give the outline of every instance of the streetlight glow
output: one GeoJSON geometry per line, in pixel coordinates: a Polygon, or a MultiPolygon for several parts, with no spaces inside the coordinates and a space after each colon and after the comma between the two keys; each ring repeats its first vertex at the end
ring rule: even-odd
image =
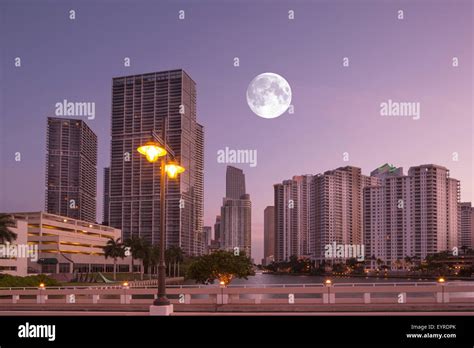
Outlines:
{"type": "MultiPolygon", "coordinates": [[[[159,248],[160,252],[158,268],[158,291],[157,296],[153,303],[154,306],[170,306],[170,302],[166,296],[166,271],[165,254],[166,250],[165,245],[166,232],[165,209],[166,202],[165,198],[166,192],[166,185],[167,177],[171,178],[175,178],[186,169],[173,161],[166,163],[166,159],[164,156],[168,154],[166,148],[166,144],[158,143],[154,141],[150,141],[139,147],[136,149],[140,154],[145,155],[147,160],[150,162],[155,162],[161,157],[160,163],[161,167],[160,174],[160,237],[159,248]]],[[[163,126],[162,139],[166,140],[166,117],[163,120],[163,126]]],[[[170,157],[174,160],[174,154],[170,149],[170,157]]],[[[126,290],[128,288],[128,284],[126,281],[123,286],[126,290]]]]}
{"type": "Polygon", "coordinates": [[[177,177],[177,175],[185,171],[185,168],[175,163],[170,163],[165,165],[165,170],[169,178],[173,179],[177,177]]]}
{"type": "Polygon", "coordinates": [[[442,277],[438,279],[439,284],[440,283],[444,283],[445,281],[446,280],[442,277]]]}
{"type": "Polygon", "coordinates": [[[159,157],[165,156],[168,152],[162,147],[161,147],[156,143],[152,141],[150,141],[137,148],[137,151],[143,155],[145,155],[147,160],[150,162],[155,162],[157,161],[159,157]]]}

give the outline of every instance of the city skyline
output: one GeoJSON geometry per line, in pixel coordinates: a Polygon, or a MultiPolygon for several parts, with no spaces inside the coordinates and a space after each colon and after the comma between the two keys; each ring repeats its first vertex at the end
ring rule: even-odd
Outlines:
{"type": "MultiPolygon", "coordinates": [[[[292,179],[284,180],[282,184],[275,184],[274,186],[296,185],[289,191],[295,191],[292,193],[285,193],[291,198],[293,194],[299,206],[302,203],[300,195],[304,192],[305,197],[304,200],[309,200],[309,192],[305,193],[309,188],[309,182],[306,184],[307,179],[311,181],[313,177],[320,180],[328,175],[333,175],[341,170],[345,171],[347,167],[351,171],[356,170],[363,180],[371,184],[366,188],[379,189],[381,186],[377,179],[385,177],[387,174],[397,177],[405,178],[402,167],[397,167],[387,163],[382,166],[376,168],[370,172],[370,176],[363,175],[362,168],[352,166],[342,167],[331,170],[326,170],[321,173],[308,174],[302,175],[294,175],[292,179]]],[[[245,175],[241,169],[233,166],[228,165],[226,171],[226,196],[234,197],[230,200],[238,200],[237,196],[248,201],[249,195],[245,193],[245,175]]],[[[317,247],[314,240],[309,236],[309,226],[305,227],[306,232],[305,242],[301,243],[299,233],[288,235],[292,238],[296,238],[292,251],[288,251],[284,253],[284,257],[279,257],[275,255],[275,259],[280,261],[286,259],[292,255],[310,255],[315,252],[310,250],[317,247]]],[[[48,117],[48,125],[46,133],[49,141],[51,136],[51,122],[60,120],[63,124],[75,121],[83,128],[93,136],[96,136],[90,129],[85,121],[70,118],[48,117]]],[[[309,208],[306,207],[304,215],[306,217],[300,216],[302,211],[298,211],[294,219],[299,221],[308,218],[308,225],[309,225],[309,208]]],[[[104,167],[104,176],[109,175],[110,167],[104,167]]],[[[440,167],[435,164],[421,164],[417,167],[431,166],[440,167]]],[[[105,208],[106,192],[104,188],[103,196],[104,210],[105,208]]],[[[449,179],[455,181],[459,192],[459,180],[455,179],[449,179]]],[[[199,242],[192,247],[195,248],[200,248],[199,242]]],[[[224,206],[229,198],[230,197],[224,197],[224,206]]],[[[417,168],[411,166],[408,173],[417,168]]],[[[221,248],[226,249],[226,245],[223,245],[221,240],[221,248]]],[[[105,178],[105,185],[111,185],[105,178]]],[[[299,231],[300,227],[293,227],[291,228],[299,231]]],[[[220,212],[222,216],[224,207],[223,205],[220,212]]],[[[48,201],[48,194],[45,200],[46,206],[48,201]]],[[[203,228],[211,228],[208,226],[203,226],[203,228]]],[[[361,233],[361,238],[366,233],[361,233]]],[[[55,213],[52,210],[48,213],[55,213]]],[[[319,234],[316,238],[322,237],[319,234]]],[[[464,202],[459,202],[459,204],[464,204],[464,202]]],[[[277,191],[275,186],[275,195],[277,191]]],[[[270,208],[268,205],[265,209],[270,208]]],[[[48,212],[45,208],[44,212],[48,212]]],[[[86,218],[82,220],[88,221],[86,218]]],[[[257,263],[260,261],[255,259],[257,263]]],[[[69,215],[64,214],[65,217],[69,215]]],[[[348,231],[343,233],[350,233],[348,231]]],[[[276,229],[274,232],[278,232],[276,229]]],[[[347,238],[343,238],[343,241],[347,238]]]]}
{"type": "MultiPolygon", "coordinates": [[[[406,175],[402,168],[386,164],[370,172],[370,176],[364,175],[359,167],[347,166],[338,168],[313,175],[297,176],[274,185],[274,204],[275,210],[273,236],[268,234],[266,224],[265,231],[265,247],[274,236],[274,254],[270,255],[265,249],[265,258],[273,256],[276,262],[288,261],[291,257],[308,258],[319,263],[335,257],[332,250],[338,247],[356,250],[358,260],[363,261],[373,269],[379,266],[379,262],[393,268],[399,267],[402,260],[424,260],[429,256],[441,252],[451,252],[456,256],[462,250],[472,248],[474,211],[471,202],[460,202],[460,181],[451,176],[448,168],[433,164],[411,166],[406,175]]],[[[342,253],[339,258],[346,259],[352,257],[342,253]]]]}
{"type": "MultiPolygon", "coordinates": [[[[418,2],[403,4],[407,19],[400,21],[396,19],[397,4],[375,4],[362,10],[350,2],[316,5],[278,3],[270,7],[257,3],[251,9],[209,1],[199,5],[186,4],[186,21],[176,19],[179,6],[167,2],[147,8],[140,3],[124,7],[126,11],[111,12],[105,4],[81,4],[77,10],[77,19],[71,24],[67,18],[68,5],[44,4],[27,7],[11,3],[1,24],[2,32],[22,24],[23,31],[15,31],[4,39],[5,59],[2,64],[5,84],[1,122],[1,151],[2,169],[0,211],[38,211],[44,206],[45,142],[44,125],[46,116],[54,116],[56,103],[66,100],[96,102],[95,119],[83,119],[98,136],[98,172],[108,165],[110,154],[110,85],[112,77],[183,68],[197,81],[199,121],[206,127],[204,225],[212,225],[220,207],[225,180],[224,172],[227,164],[216,161],[218,151],[225,148],[258,150],[258,166],[236,165],[247,172],[247,190],[252,198],[252,230],[254,258],[259,261],[263,255],[263,210],[272,203],[272,185],[296,174],[316,173],[346,165],[359,166],[365,173],[387,162],[406,168],[413,165],[434,163],[448,167],[453,176],[461,181],[461,201],[473,201],[471,73],[472,49],[469,2],[456,6],[434,1],[429,8],[418,2]],[[262,119],[252,113],[245,101],[245,90],[254,76],[267,71],[279,73],[287,79],[292,88],[295,112],[272,120],[262,119]],[[418,121],[406,118],[384,118],[378,112],[379,104],[388,100],[421,101],[421,117],[418,121]],[[262,44],[264,38],[273,36],[279,36],[279,44],[271,45],[262,44]],[[295,22],[288,21],[288,7],[295,11],[295,22]],[[14,66],[14,57],[22,57],[21,69],[14,66]],[[57,42],[70,43],[67,50],[57,48],[57,42]],[[459,58],[459,67],[453,69],[451,62],[454,56],[459,58]],[[131,57],[131,67],[123,67],[124,57],[131,57]],[[341,63],[347,55],[351,64],[345,69],[341,63]],[[240,57],[240,67],[233,67],[233,57],[240,57]],[[21,152],[21,163],[14,160],[15,152],[21,152]],[[135,22],[133,29],[117,24],[135,22]],[[98,32],[101,40],[90,41],[98,32]],[[260,26],[263,15],[267,23],[265,27],[260,26]],[[295,38],[312,36],[312,41],[295,38]],[[453,160],[453,152],[458,152],[458,161],[453,160]],[[138,31],[147,33],[146,37],[137,36],[138,31]],[[179,39],[186,33],[186,45],[179,39]],[[155,49],[149,42],[159,42],[155,49]],[[343,161],[345,151],[350,161],[343,161]],[[205,20],[212,25],[201,26],[205,20]]],[[[103,177],[99,175],[97,214],[101,217],[103,177]]]]}

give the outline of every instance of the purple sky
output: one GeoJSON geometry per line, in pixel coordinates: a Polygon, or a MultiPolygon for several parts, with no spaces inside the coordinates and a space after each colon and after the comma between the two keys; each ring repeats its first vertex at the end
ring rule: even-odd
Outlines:
{"type": "Polygon", "coordinates": [[[96,119],[87,122],[99,137],[98,220],[102,220],[102,168],[109,164],[110,145],[111,77],[182,68],[196,81],[198,94],[198,119],[205,127],[205,224],[213,224],[225,191],[225,164],[217,163],[217,151],[227,146],[233,149],[257,149],[258,166],[236,165],[244,170],[253,204],[252,219],[253,256],[258,261],[263,255],[263,211],[266,205],[273,205],[273,184],[297,174],[317,173],[345,165],[360,166],[365,174],[386,162],[405,167],[405,173],[410,166],[428,163],[444,165],[451,170],[451,176],[461,180],[462,200],[473,200],[472,83],[472,3],[468,1],[204,1],[48,1],[4,1],[0,5],[2,18],[0,26],[1,57],[0,152],[2,165],[0,183],[0,211],[36,211],[44,208],[46,116],[54,116],[54,103],[64,100],[96,102],[96,119]],[[273,72],[284,76],[292,87],[295,113],[274,119],[263,119],[252,113],[245,100],[246,87],[254,77],[262,72],[273,72]],[[416,121],[409,118],[379,116],[379,104],[388,100],[421,102],[421,119],[416,121]],[[350,68],[342,68],[342,59],[345,55],[350,58],[350,68]],[[68,20],[69,9],[76,9],[76,21],[68,20]],[[397,20],[397,9],[405,10],[405,20],[397,20]],[[123,57],[131,57],[131,68],[123,67],[123,57]],[[15,68],[12,61],[21,56],[22,68],[15,68]],[[186,19],[179,21],[177,12],[182,9],[186,11],[186,19]],[[452,57],[459,57],[460,67],[451,67],[452,57]],[[22,162],[14,162],[15,151],[22,152],[22,162]],[[343,162],[342,152],[350,152],[350,162],[343,162]],[[240,67],[233,68],[233,57],[240,57],[240,67]],[[295,10],[295,21],[288,20],[289,9],[295,10]],[[452,152],[459,152],[459,162],[452,161],[452,152]]]}

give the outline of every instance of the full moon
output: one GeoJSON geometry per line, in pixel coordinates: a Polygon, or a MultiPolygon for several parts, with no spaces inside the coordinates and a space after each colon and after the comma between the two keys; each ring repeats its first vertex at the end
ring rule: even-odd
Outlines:
{"type": "Polygon", "coordinates": [[[247,89],[247,102],[251,110],[257,115],[263,118],[269,118],[269,119],[278,117],[286,111],[290,105],[292,97],[292,92],[289,84],[286,79],[279,75],[274,73],[267,72],[256,76],[250,83],[247,89]]]}

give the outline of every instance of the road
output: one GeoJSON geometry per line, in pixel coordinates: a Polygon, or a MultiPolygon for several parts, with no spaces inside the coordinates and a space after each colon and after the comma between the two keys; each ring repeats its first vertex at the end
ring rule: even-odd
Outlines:
{"type": "MultiPolygon", "coordinates": [[[[395,316],[465,316],[467,315],[474,316],[474,312],[446,312],[441,312],[357,312],[277,312],[247,312],[243,313],[229,312],[174,312],[172,316],[388,316],[386,315],[395,316]]],[[[0,316],[148,316],[148,312],[129,312],[107,311],[94,311],[90,312],[80,311],[1,311],[0,316]]]]}

